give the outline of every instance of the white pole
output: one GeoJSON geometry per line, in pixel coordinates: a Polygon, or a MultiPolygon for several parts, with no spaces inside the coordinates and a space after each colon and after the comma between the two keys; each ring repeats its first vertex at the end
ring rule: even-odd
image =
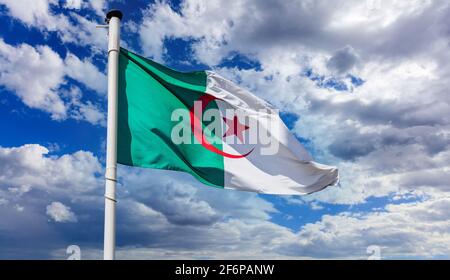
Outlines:
{"type": "Polygon", "coordinates": [[[118,63],[120,47],[120,21],[122,17],[122,13],[117,10],[112,10],[107,13],[106,20],[109,25],[108,63],[108,106],[107,129],[106,173],[105,174],[106,183],[105,190],[105,210],[104,245],[104,260],[113,260],[115,257],[115,239],[116,189],[117,151],[117,130],[118,84],[118,63]]]}

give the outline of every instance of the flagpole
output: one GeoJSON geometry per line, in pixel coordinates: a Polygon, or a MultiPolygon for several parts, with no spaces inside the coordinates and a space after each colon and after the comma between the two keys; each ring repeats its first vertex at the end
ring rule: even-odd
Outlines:
{"type": "Polygon", "coordinates": [[[107,133],[106,164],[105,181],[105,204],[104,239],[104,260],[113,260],[115,257],[115,232],[116,228],[115,224],[116,216],[116,186],[117,178],[116,174],[117,166],[117,136],[118,78],[118,63],[120,47],[120,22],[122,18],[122,13],[118,10],[110,10],[105,17],[108,24],[109,36],[108,41],[108,102],[107,133]]]}

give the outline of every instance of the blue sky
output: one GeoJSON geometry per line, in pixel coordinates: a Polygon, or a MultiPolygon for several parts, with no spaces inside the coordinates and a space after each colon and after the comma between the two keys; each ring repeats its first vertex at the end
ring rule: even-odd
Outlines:
{"type": "Polygon", "coordinates": [[[286,124],[318,162],[337,165],[342,173],[340,185],[309,196],[276,196],[215,189],[201,185],[188,175],[169,171],[119,167],[118,258],[368,258],[367,246],[380,246],[381,258],[448,258],[450,251],[449,197],[450,129],[448,87],[450,83],[448,50],[450,34],[446,20],[450,14],[450,6],[440,1],[410,1],[375,4],[369,1],[336,1],[336,5],[323,1],[231,1],[227,3],[214,0],[152,1],[55,0],[19,1],[0,0],[0,132],[0,258],[65,259],[67,245],[80,245],[83,258],[101,258],[103,243],[103,179],[105,154],[106,82],[106,30],[94,28],[103,22],[105,11],[118,7],[124,14],[122,25],[122,46],[181,71],[210,69],[217,72],[278,107],[286,124]]]}

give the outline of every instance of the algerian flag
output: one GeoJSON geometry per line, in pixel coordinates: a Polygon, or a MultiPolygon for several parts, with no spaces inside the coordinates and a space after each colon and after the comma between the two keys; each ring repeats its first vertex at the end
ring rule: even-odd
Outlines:
{"type": "Polygon", "coordinates": [[[205,184],[217,187],[276,194],[306,194],[318,191],[338,182],[338,168],[313,162],[307,152],[286,127],[275,110],[271,105],[213,72],[203,71],[183,73],[175,71],[121,48],[119,62],[118,141],[118,163],[135,166],[188,172],[205,184]]]}

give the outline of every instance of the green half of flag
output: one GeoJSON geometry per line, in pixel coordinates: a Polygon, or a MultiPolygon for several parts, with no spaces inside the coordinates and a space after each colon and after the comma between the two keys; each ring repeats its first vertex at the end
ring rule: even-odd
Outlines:
{"type": "MultiPolygon", "coordinates": [[[[126,165],[188,172],[205,184],[220,187],[224,187],[224,165],[222,156],[207,150],[202,145],[192,144],[174,144],[171,139],[172,128],[179,123],[171,120],[172,113],[177,109],[189,110],[200,97],[205,94],[207,74],[203,71],[184,73],[178,72],[121,48],[119,58],[118,140],[118,163],[126,165]]],[[[186,131],[190,131],[190,122],[184,122],[186,131]]],[[[208,108],[218,107],[215,102],[210,102],[208,108]]],[[[216,141],[215,148],[222,149],[220,141],[216,141]]]]}

